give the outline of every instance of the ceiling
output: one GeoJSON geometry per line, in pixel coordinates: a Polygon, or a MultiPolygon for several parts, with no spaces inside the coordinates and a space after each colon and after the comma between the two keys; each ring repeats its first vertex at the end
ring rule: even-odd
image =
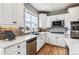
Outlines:
{"type": "Polygon", "coordinates": [[[53,11],[64,10],[70,7],[79,5],[78,3],[30,3],[32,6],[40,12],[44,11],[45,12],[49,12],[53,11]]]}

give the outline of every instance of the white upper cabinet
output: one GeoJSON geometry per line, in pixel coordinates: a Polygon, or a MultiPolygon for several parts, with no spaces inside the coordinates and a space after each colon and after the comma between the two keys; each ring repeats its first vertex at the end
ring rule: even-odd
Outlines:
{"type": "Polygon", "coordinates": [[[68,9],[69,16],[72,21],[74,21],[75,19],[75,21],[78,20],[79,20],[79,6],[75,7],[73,7],[68,9]]]}
{"type": "Polygon", "coordinates": [[[2,21],[3,15],[2,17],[3,13],[3,7],[1,2],[0,4],[0,24],[1,24],[3,20],[2,21]]]}
{"type": "Polygon", "coordinates": [[[24,7],[22,3],[3,3],[1,4],[0,5],[0,19],[1,17],[0,24],[3,25],[14,25],[23,26],[24,23],[23,22],[24,18],[23,20],[23,13],[24,9],[23,11],[24,7]]]}
{"type": "Polygon", "coordinates": [[[50,27],[51,26],[50,21],[51,20],[49,16],[47,16],[47,22],[46,27],[50,27]]]}
{"type": "Polygon", "coordinates": [[[9,23],[9,21],[7,21],[7,18],[9,20],[9,18],[12,18],[11,15],[12,14],[11,12],[13,11],[11,10],[11,5],[7,4],[6,3],[4,4],[4,3],[0,3],[0,24],[5,24],[6,22],[9,23]],[[5,7],[5,5],[9,7],[5,7]],[[7,10],[5,11],[5,10],[7,10]],[[7,11],[7,12],[6,11],[7,11]],[[6,15],[7,15],[7,16],[6,15]],[[10,15],[10,16],[9,15],[10,15]]]}
{"type": "Polygon", "coordinates": [[[14,17],[17,22],[17,25],[20,26],[24,26],[24,4],[20,3],[13,4],[15,5],[15,9],[14,13],[15,11],[14,17]]]}
{"type": "Polygon", "coordinates": [[[2,5],[3,9],[2,8],[3,12],[2,10],[3,15],[2,13],[3,24],[11,24],[12,23],[11,19],[12,21],[12,12],[13,12],[12,8],[13,8],[11,3],[5,3],[2,5]]]}
{"type": "Polygon", "coordinates": [[[47,14],[43,13],[40,13],[39,16],[39,26],[40,28],[44,28],[45,30],[46,26],[47,18],[47,14]]]}
{"type": "Polygon", "coordinates": [[[69,27],[67,28],[70,29],[70,24],[71,18],[70,20],[69,14],[65,14],[65,27],[69,27]]]}
{"type": "Polygon", "coordinates": [[[61,14],[57,16],[57,19],[60,20],[65,20],[65,14],[61,14]]]}

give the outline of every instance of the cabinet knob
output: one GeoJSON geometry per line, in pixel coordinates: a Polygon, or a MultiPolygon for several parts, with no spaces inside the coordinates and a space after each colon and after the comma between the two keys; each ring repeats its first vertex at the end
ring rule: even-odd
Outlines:
{"type": "Polygon", "coordinates": [[[17,53],[20,54],[20,52],[17,53]]]}
{"type": "Polygon", "coordinates": [[[20,48],[20,46],[17,47],[20,48]]]}

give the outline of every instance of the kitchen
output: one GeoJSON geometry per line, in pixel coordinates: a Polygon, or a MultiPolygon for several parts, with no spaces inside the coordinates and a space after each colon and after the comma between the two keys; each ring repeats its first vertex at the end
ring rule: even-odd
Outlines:
{"type": "Polygon", "coordinates": [[[79,4],[77,3],[0,3],[0,19],[1,17],[0,22],[0,55],[79,55],[79,51],[78,53],[79,48],[78,43],[79,45],[79,27],[78,29],[79,21],[79,4]]]}

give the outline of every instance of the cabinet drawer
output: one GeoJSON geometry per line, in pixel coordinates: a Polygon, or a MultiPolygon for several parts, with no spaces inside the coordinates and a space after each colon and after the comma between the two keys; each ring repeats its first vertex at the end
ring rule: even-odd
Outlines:
{"type": "Polygon", "coordinates": [[[21,49],[17,50],[17,54],[20,55],[26,55],[26,47],[22,47],[21,49]]]}
{"type": "Polygon", "coordinates": [[[19,49],[25,47],[26,47],[26,41],[18,44],[17,45],[18,50],[19,49]]]}
{"type": "Polygon", "coordinates": [[[22,47],[21,49],[14,51],[5,52],[5,55],[26,55],[26,47],[22,47]]]}
{"type": "Polygon", "coordinates": [[[26,55],[26,52],[22,51],[15,51],[11,53],[7,53],[4,55],[26,55]]]}
{"type": "Polygon", "coordinates": [[[17,55],[18,54],[17,51],[12,51],[14,52],[8,53],[6,51],[5,55],[17,55]]]}
{"type": "Polygon", "coordinates": [[[5,48],[5,53],[12,53],[10,52],[18,50],[17,45],[12,45],[14,46],[11,46],[7,48],[5,48]]]}
{"type": "Polygon", "coordinates": [[[22,47],[26,47],[26,42],[23,42],[18,44],[8,47],[9,48],[5,48],[5,52],[10,52],[15,51],[22,48],[22,47]]]}

